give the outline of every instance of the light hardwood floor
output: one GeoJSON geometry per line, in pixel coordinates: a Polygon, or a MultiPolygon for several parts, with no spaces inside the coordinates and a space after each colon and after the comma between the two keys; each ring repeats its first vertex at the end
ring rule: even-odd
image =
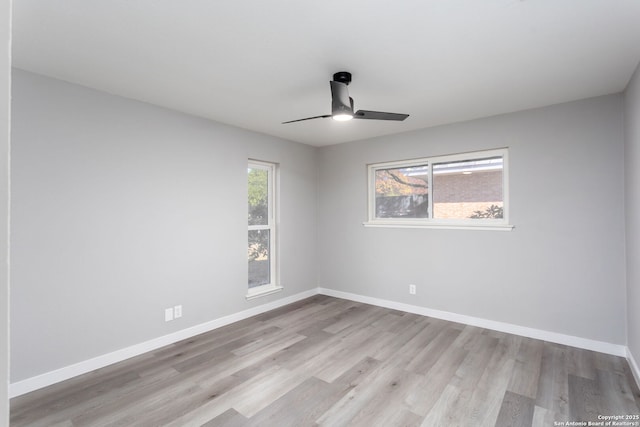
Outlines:
{"type": "Polygon", "coordinates": [[[11,400],[11,426],[316,426],[553,426],[555,421],[598,421],[598,415],[639,415],[640,396],[625,359],[551,343],[324,296],[315,297],[257,316],[11,400]]]}

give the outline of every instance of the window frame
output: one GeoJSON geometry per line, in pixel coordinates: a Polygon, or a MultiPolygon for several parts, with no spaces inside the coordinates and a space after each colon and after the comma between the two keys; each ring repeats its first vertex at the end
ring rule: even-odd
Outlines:
{"type": "MultiPolygon", "coordinates": [[[[259,160],[249,159],[247,165],[247,169],[257,169],[266,170],[268,179],[267,188],[268,193],[267,204],[267,225],[248,225],[248,231],[257,230],[269,230],[269,263],[270,279],[269,283],[249,288],[249,281],[247,277],[247,291],[246,298],[247,300],[281,291],[284,288],[279,284],[278,257],[278,193],[279,183],[278,164],[259,160]]],[[[248,186],[246,194],[248,198],[248,186]]],[[[247,264],[247,274],[248,272],[248,262],[247,264]]],[[[248,234],[246,236],[248,242],[248,234]]]]}
{"type": "Polygon", "coordinates": [[[456,154],[368,164],[367,169],[367,220],[362,224],[366,227],[411,228],[434,228],[457,229],[492,230],[509,231],[515,227],[509,223],[509,169],[508,148],[499,148],[497,149],[469,152],[456,154]],[[492,218],[470,219],[453,219],[433,218],[433,165],[440,163],[477,160],[501,156],[503,160],[502,177],[503,201],[503,218],[499,219],[492,218]],[[426,164],[428,168],[428,206],[429,218],[376,218],[376,171],[380,170],[420,166],[426,164]]]}

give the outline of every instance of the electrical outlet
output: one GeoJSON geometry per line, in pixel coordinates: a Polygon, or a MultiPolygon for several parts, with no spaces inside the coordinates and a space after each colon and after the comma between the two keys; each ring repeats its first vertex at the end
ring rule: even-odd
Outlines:
{"type": "Polygon", "coordinates": [[[411,295],[415,295],[416,293],[416,285],[412,284],[410,284],[409,287],[409,292],[411,295]]]}
{"type": "Polygon", "coordinates": [[[176,319],[182,317],[182,305],[178,305],[174,307],[174,318],[176,319]]]}
{"type": "Polygon", "coordinates": [[[166,308],[165,311],[165,322],[172,321],[174,318],[174,309],[172,308],[166,308]]]}

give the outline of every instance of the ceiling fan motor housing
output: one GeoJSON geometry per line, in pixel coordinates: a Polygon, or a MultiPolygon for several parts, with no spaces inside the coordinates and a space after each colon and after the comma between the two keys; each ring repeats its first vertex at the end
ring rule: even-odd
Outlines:
{"type": "Polygon", "coordinates": [[[333,80],[330,84],[332,95],[332,117],[341,116],[349,116],[353,117],[353,106],[348,91],[346,83],[333,80]]]}

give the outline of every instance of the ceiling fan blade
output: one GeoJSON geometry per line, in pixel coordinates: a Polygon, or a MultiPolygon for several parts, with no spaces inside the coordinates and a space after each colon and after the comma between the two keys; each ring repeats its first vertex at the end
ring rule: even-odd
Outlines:
{"type": "Polygon", "coordinates": [[[303,121],[321,118],[329,118],[333,116],[329,115],[323,115],[321,116],[317,116],[300,119],[290,121],[282,122],[282,124],[286,124],[290,123],[303,121]]]}
{"type": "Polygon", "coordinates": [[[358,110],[354,115],[353,119],[362,119],[379,120],[402,121],[406,119],[410,115],[405,114],[382,112],[363,110],[358,110]]]}
{"type": "Polygon", "coordinates": [[[353,111],[352,106],[351,99],[348,92],[347,84],[340,82],[334,81],[330,81],[331,90],[332,94],[332,115],[340,115],[342,114],[353,115],[353,111]]]}

